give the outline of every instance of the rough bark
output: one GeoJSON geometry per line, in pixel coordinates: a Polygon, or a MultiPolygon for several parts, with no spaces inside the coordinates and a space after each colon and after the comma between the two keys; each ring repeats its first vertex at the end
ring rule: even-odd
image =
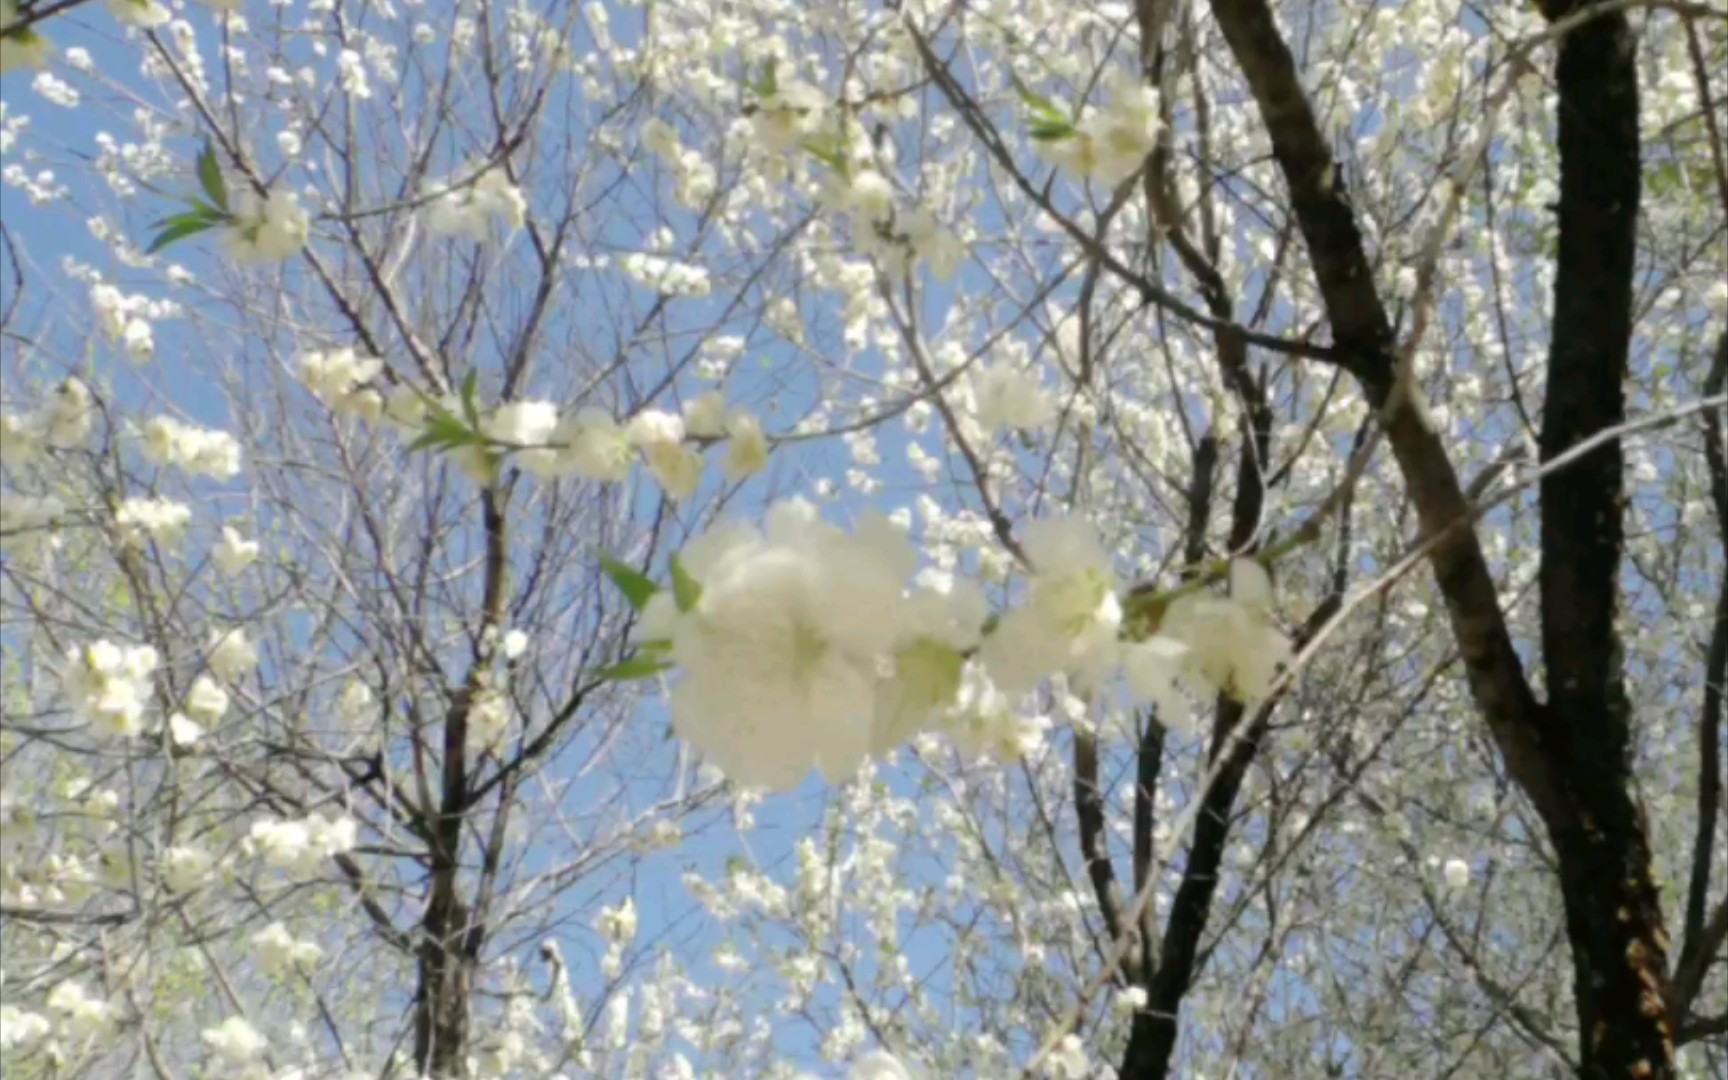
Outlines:
{"type": "MultiPolygon", "coordinates": [[[[1183,871],[1159,947],[1157,966],[1146,986],[1148,1006],[1135,1014],[1119,1074],[1122,1080],[1151,1080],[1167,1076],[1179,1033],[1178,1022],[1181,1005],[1194,976],[1201,937],[1208,922],[1222,858],[1228,842],[1235,801],[1268,727],[1272,706],[1258,708],[1241,737],[1230,742],[1225,763],[1205,795],[1183,871]]],[[[1214,751],[1245,719],[1243,706],[1227,701],[1220,706],[1215,724],[1214,751]]]]}
{"type": "MultiPolygon", "coordinates": [[[[1631,711],[1623,681],[1622,644],[1616,626],[1624,535],[1623,460],[1619,440],[1611,440],[1571,466],[1545,475],[1541,484],[1541,615],[1549,710],[1561,731],[1570,813],[1546,821],[1559,861],[1580,1026],[1582,1075],[1590,1077],[1665,1076],[1673,1072],[1672,1026],[1663,1001],[1667,942],[1642,813],[1631,791],[1631,711]]],[[[1624,387],[1630,344],[1641,168],[1635,42],[1625,16],[1616,12],[1591,18],[1561,38],[1556,71],[1560,168],[1559,237],[1548,373],[1540,446],[1545,463],[1625,419],[1624,387]]],[[[1549,0],[1543,13],[1552,20],[1573,15],[1582,5],[1549,0]]]]}
{"type": "MultiPolygon", "coordinates": [[[[1467,495],[1407,373],[1397,371],[1392,330],[1336,162],[1311,110],[1290,52],[1265,0],[1213,0],[1212,9],[1266,125],[1317,280],[1341,364],[1355,375],[1379,415],[1418,516],[1476,702],[1514,779],[1538,811],[1556,848],[1574,963],[1582,1076],[1657,1078],[1673,1075],[1671,1026],[1662,994],[1666,944],[1660,910],[1649,876],[1649,849],[1641,815],[1629,787],[1629,723],[1614,631],[1622,510],[1617,443],[1548,479],[1542,490],[1544,641],[1552,701],[1537,700],[1513,644],[1478,537],[1465,521],[1467,495]]],[[[1562,38],[1556,76],[1560,93],[1561,231],[1549,397],[1541,447],[1546,460],[1623,419],[1622,385],[1631,327],[1630,306],[1639,169],[1635,56],[1624,15],[1610,12],[1585,22],[1562,38]]],[[[1552,20],[1575,14],[1576,4],[1549,2],[1543,12],[1552,20]]]]}
{"type": "MultiPolygon", "coordinates": [[[[414,1017],[415,1027],[414,1061],[421,1075],[438,1080],[453,1080],[466,1075],[471,1042],[471,1005],[472,979],[484,940],[484,894],[475,902],[482,910],[471,910],[461,897],[462,837],[464,819],[474,804],[467,744],[469,715],[476,692],[481,689],[479,655],[474,669],[446,713],[442,727],[441,781],[437,813],[428,815],[428,897],[421,921],[414,1017]]],[[[506,519],[501,496],[489,489],[480,499],[485,542],[483,625],[496,628],[503,622],[505,602],[506,519]]]]}

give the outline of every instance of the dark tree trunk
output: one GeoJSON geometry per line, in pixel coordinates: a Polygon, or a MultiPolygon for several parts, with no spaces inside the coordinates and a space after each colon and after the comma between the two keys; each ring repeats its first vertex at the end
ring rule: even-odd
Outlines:
{"type": "MultiPolygon", "coordinates": [[[[1541,485],[1541,608],[1548,702],[1559,737],[1569,805],[1546,821],[1558,855],[1580,1028],[1582,1074],[1589,1078],[1671,1076],[1673,1035],[1663,996],[1667,945],[1642,814],[1631,793],[1630,708],[1623,681],[1622,644],[1616,626],[1624,532],[1623,460],[1619,440],[1610,440],[1577,462],[1544,476],[1541,485]]],[[[1556,71],[1560,168],[1559,237],[1547,387],[1540,441],[1544,463],[1625,420],[1624,388],[1630,344],[1641,168],[1635,39],[1623,13],[1592,16],[1562,36],[1556,71]]],[[[1548,0],[1543,13],[1552,20],[1573,16],[1588,5],[1548,0]]]]}
{"type": "MultiPolygon", "coordinates": [[[[1212,10],[1256,100],[1286,182],[1343,365],[1356,375],[1381,421],[1416,508],[1473,693],[1512,775],[1541,816],[1556,850],[1574,968],[1582,1076],[1661,1080],[1673,1076],[1673,1032],[1665,992],[1667,940],[1650,866],[1647,830],[1630,787],[1630,712],[1621,676],[1621,645],[1614,627],[1623,536],[1622,458],[1616,442],[1545,478],[1541,489],[1543,634],[1549,701],[1537,700],[1513,645],[1481,547],[1467,520],[1469,505],[1443,443],[1399,381],[1392,331],[1340,175],[1266,0],[1213,0],[1212,10]]],[[[1542,452],[1546,462],[1623,421],[1641,165],[1634,39],[1624,15],[1614,10],[1567,27],[1559,47],[1560,240],[1542,452]]],[[[1543,0],[1550,21],[1568,19],[1588,7],[1573,0],[1543,0]]]]}

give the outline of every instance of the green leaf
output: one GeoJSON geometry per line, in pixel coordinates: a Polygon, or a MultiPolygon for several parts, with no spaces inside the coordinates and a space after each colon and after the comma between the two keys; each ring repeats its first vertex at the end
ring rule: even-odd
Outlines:
{"type": "Polygon", "coordinates": [[[428,448],[449,449],[472,444],[484,444],[484,438],[467,427],[460,419],[445,411],[439,410],[430,417],[422,434],[409,444],[407,451],[414,452],[428,448]]]}
{"type": "Polygon", "coordinates": [[[679,612],[690,612],[700,600],[702,586],[684,568],[682,563],[676,555],[670,561],[674,598],[679,612]]]}
{"type": "Polygon", "coordinates": [[[602,568],[630,604],[633,609],[639,612],[643,610],[651,598],[659,591],[659,587],[651,580],[631,567],[608,556],[602,556],[601,561],[602,568]]]}
{"type": "Polygon", "coordinates": [[[651,677],[673,666],[668,662],[653,656],[637,655],[601,669],[594,674],[601,680],[617,682],[638,680],[651,677]]]}
{"type": "Polygon", "coordinates": [[[467,374],[460,387],[460,398],[464,414],[470,426],[478,429],[479,423],[476,401],[476,394],[478,374],[478,369],[471,369],[467,374]]]}
{"type": "Polygon", "coordinates": [[[225,213],[228,209],[227,193],[222,177],[219,163],[214,150],[213,143],[207,142],[197,161],[197,171],[200,185],[215,206],[225,213]]]}
{"type": "Polygon", "coordinates": [[[1067,123],[1067,115],[1049,98],[1036,92],[1016,75],[1010,74],[1012,84],[1024,103],[1047,121],[1067,123]]]}
{"type": "Polygon", "coordinates": [[[825,165],[843,180],[849,179],[850,167],[842,143],[837,139],[805,140],[802,148],[825,165]]]}
{"type": "Polygon", "coordinates": [[[757,88],[758,95],[763,99],[772,98],[778,91],[777,77],[777,60],[771,56],[764,66],[763,77],[757,88]]]}
{"type": "Polygon", "coordinates": [[[1064,140],[1074,135],[1075,129],[1072,124],[1065,120],[1059,121],[1038,120],[1031,123],[1028,129],[1030,135],[1035,141],[1050,142],[1064,140]]]}
{"type": "Polygon", "coordinates": [[[165,227],[153,240],[146,250],[146,254],[154,254],[177,241],[207,230],[217,224],[219,219],[213,219],[200,214],[185,214],[168,219],[163,223],[165,227]]]}

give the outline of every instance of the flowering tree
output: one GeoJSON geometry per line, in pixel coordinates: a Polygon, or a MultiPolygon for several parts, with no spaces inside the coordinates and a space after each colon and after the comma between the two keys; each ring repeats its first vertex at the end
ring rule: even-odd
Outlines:
{"type": "Polygon", "coordinates": [[[1705,1076],[1728,1065],[1722,689],[1728,664],[1728,262],[1722,20],[1683,0],[1544,4],[1510,12],[1429,0],[1394,7],[1201,3],[450,4],[8,4],[0,13],[5,262],[5,813],[0,1048],[23,1075],[786,1076],[838,1062],[854,1076],[1705,1076]]]}

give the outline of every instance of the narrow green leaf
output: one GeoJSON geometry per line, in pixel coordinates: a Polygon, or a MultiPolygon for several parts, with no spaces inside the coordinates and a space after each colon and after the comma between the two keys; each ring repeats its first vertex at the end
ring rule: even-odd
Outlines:
{"type": "Polygon", "coordinates": [[[838,151],[826,143],[815,140],[808,140],[802,145],[805,150],[837,174],[844,176],[847,170],[845,160],[838,151]]]}
{"type": "Polygon", "coordinates": [[[670,668],[671,663],[649,656],[635,656],[601,669],[595,673],[596,677],[605,681],[621,682],[638,680],[651,677],[670,668]]]}
{"type": "Polygon", "coordinates": [[[777,78],[777,59],[770,57],[764,67],[764,72],[762,80],[758,88],[759,95],[764,99],[771,98],[776,94],[778,89],[777,78]]]}
{"type": "Polygon", "coordinates": [[[677,556],[673,556],[670,561],[674,599],[680,612],[688,612],[694,609],[700,599],[702,588],[699,582],[688,573],[677,556]]]}
{"type": "Polygon", "coordinates": [[[427,420],[423,433],[408,446],[410,452],[431,447],[446,449],[484,443],[484,438],[472,431],[458,418],[440,409],[427,420]]]}
{"type": "Polygon", "coordinates": [[[197,168],[200,185],[216,207],[226,213],[229,205],[225,186],[222,177],[219,163],[212,143],[207,141],[197,160],[197,168]]]}
{"type": "Polygon", "coordinates": [[[173,243],[184,238],[207,230],[215,225],[216,221],[200,216],[182,215],[172,219],[154,239],[146,250],[146,254],[154,254],[173,243]]]}
{"type": "Polygon", "coordinates": [[[654,582],[631,567],[608,556],[602,556],[601,564],[604,571],[636,611],[642,611],[659,588],[654,582]]]}
{"type": "Polygon", "coordinates": [[[1066,114],[1049,98],[1036,92],[1016,75],[1010,74],[1011,82],[1024,103],[1044,118],[1051,121],[1066,121],[1066,114]]]}
{"type": "Polygon", "coordinates": [[[476,402],[476,395],[478,375],[478,369],[471,369],[467,374],[460,387],[460,398],[464,414],[472,428],[479,428],[479,421],[476,402]]]}
{"type": "Polygon", "coordinates": [[[1028,131],[1032,139],[1043,142],[1061,141],[1074,135],[1075,129],[1068,121],[1050,122],[1040,120],[1032,122],[1029,126],[1028,131]]]}

